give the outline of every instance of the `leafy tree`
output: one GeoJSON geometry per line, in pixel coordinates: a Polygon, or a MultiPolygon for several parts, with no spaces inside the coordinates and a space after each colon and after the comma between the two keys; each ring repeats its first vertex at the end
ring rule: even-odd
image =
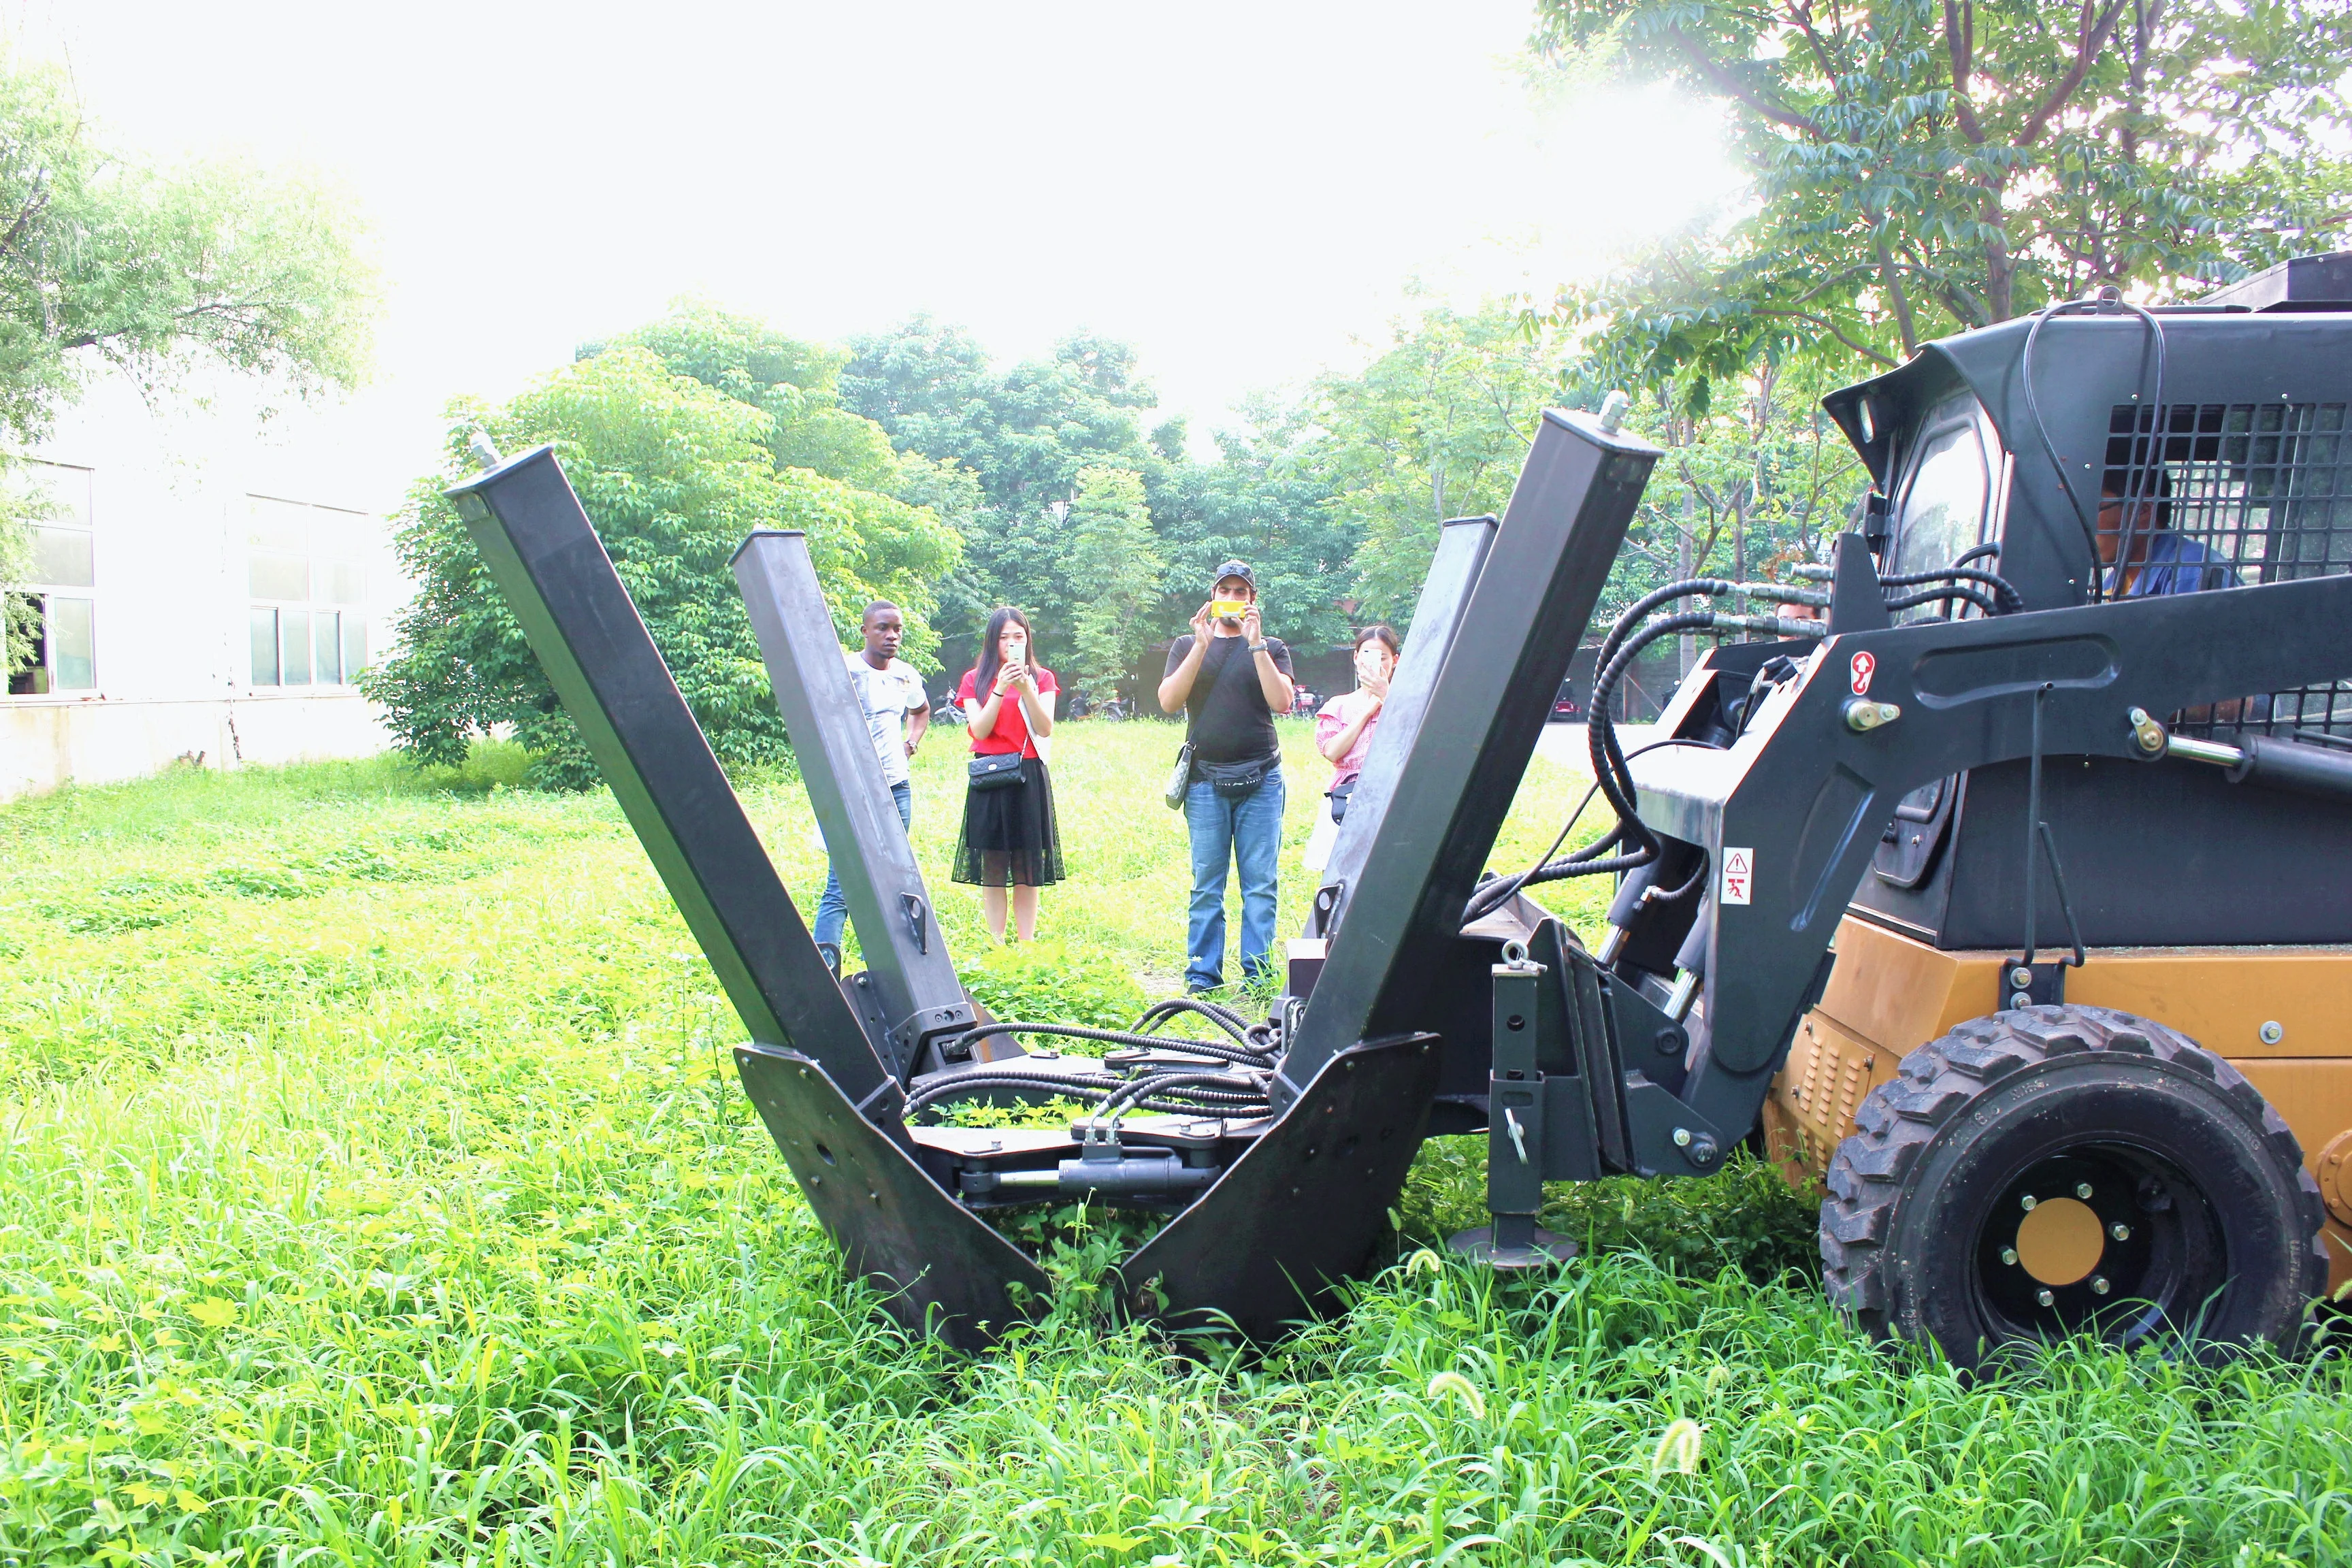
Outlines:
{"type": "MultiPolygon", "coordinates": [[[[1819,560],[1830,537],[1845,525],[1866,478],[1844,437],[1820,406],[1820,397],[1839,379],[1826,368],[1803,363],[1787,370],[1767,364],[1731,384],[1701,413],[1668,401],[1644,400],[1629,416],[1628,426],[1664,447],[1595,615],[1602,626],[1651,589],[1693,574],[1758,580],[1784,562],[1819,560]]],[[[1696,655],[1696,638],[1681,638],[1681,664],[1686,671],[1696,655]]],[[[1588,383],[1576,400],[1596,405],[1601,394],[1588,383]]]]}
{"type": "Polygon", "coordinates": [[[1303,651],[1345,644],[1350,633],[1352,564],[1361,529],[1353,515],[1329,505],[1332,489],[1312,466],[1317,433],[1303,408],[1260,398],[1244,406],[1242,426],[1217,432],[1218,460],[1172,465],[1153,511],[1168,567],[1153,634],[1160,638],[1180,633],[1208,592],[1215,567],[1229,557],[1247,560],[1255,571],[1268,630],[1303,651]]]}
{"type": "MultiPolygon", "coordinates": [[[[767,415],[771,422],[761,442],[792,489],[844,531],[824,547],[839,550],[844,584],[870,585],[899,604],[908,619],[903,655],[919,667],[932,668],[939,644],[937,578],[951,560],[943,556],[942,515],[922,510],[931,498],[948,501],[961,516],[967,494],[950,471],[937,471],[918,455],[896,453],[879,425],[840,405],[836,383],[849,354],[840,349],[790,338],[765,323],[691,299],[674,303],[667,317],[615,341],[653,352],[671,374],[687,375],[767,415]]],[[[866,600],[847,607],[845,626],[855,628],[866,600]]],[[[583,359],[606,351],[601,344],[583,348],[583,359]]]]}
{"type": "MultiPolygon", "coordinates": [[[[803,528],[836,622],[849,626],[872,597],[889,597],[906,608],[911,631],[922,626],[933,582],[956,561],[956,536],[927,511],[803,468],[775,467],[773,415],[671,368],[650,349],[630,342],[592,353],[497,411],[463,404],[453,409],[449,471],[462,470],[467,433],[480,427],[507,450],[551,441],[685,697],[723,763],[769,762],[783,754],[787,739],[727,563],[746,532],[763,527],[803,528]]],[[[404,747],[429,762],[460,759],[472,737],[505,723],[534,752],[533,780],[558,788],[593,785],[596,771],[442,489],[446,477],[420,481],[396,533],[396,548],[419,590],[398,625],[398,651],[362,678],[404,747]]]]}
{"type": "MultiPolygon", "coordinates": [[[[898,482],[898,458],[880,425],[841,405],[837,382],[849,356],[845,350],[789,338],[771,326],[698,299],[676,301],[666,318],[615,341],[654,352],[673,374],[688,375],[769,415],[772,424],[764,442],[779,468],[800,468],[869,490],[887,492],[898,482]]],[[[582,358],[604,352],[604,344],[583,347],[582,358]]]]}
{"type": "Polygon", "coordinates": [[[1538,0],[1540,46],[1557,67],[1579,79],[1669,79],[1725,107],[1753,184],[1752,201],[1734,220],[1675,240],[1593,285],[1563,291],[1559,318],[1607,325],[1593,349],[1611,373],[1636,384],[1682,383],[1677,396],[1704,405],[1711,381],[1744,375],[1755,363],[1813,353],[1890,366],[1930,337],[2001,321],[2108,282],[2161,293],[2232,277],[2326,243],[2345,225],[2352,164],[2344,156],[2352,13],[2337,0],[1903,0],[1823,8],[1808,0],[1538,0]]]}
{"type": "Polygon", "coordinates": [[[1141,475],[1148,490],[1159,489],[1169,465],[1139,435],[1137,416],[1157,400],[1139,376],[1131,347],[1084,332],[1064,338],[1048,358],[1020,362],[999,373],[970,333],[919,314],[890,333],[857,339],[840,384],[844,405],[877,421],[898,446],[971,472],[979,485],[980,505],[960,515],[965,547],[963,571],[942,595],[956,609],[950,634],[970,638],[992,605],[1017,603],[1038,622],[1042,642],[1070,637],[1082,602],[1073,590],[1068,516],[1083,470],[1095,465],[1118,468],[1141,475]]]}
{"type": "MultiPolygon", "coordinates": [[[[375,300],[375,276],[360,251],[361,225],[341,196],[317,184],[225,161],[165,169],[136,163],[99,144],[59,70],[0,52],[0,439],[29,445],[97,371],[112,366],[161,391],[200,361],[273,380],[301,395],[356,384],[368,360],[375,300]]],[[[0,586],[9,581],[29,510],[0,507],[0,586]]],[[[0,662],[16,670],[30,651],[17,617],[9,616],[0,662]]]]}
{"type": "Polygon", "coordinates": [[[1324,431],[1307,465],[1333,491],[1329,507],[1361,536],[1353,563],[1364,616],[1399,621],[1410,613],[1445,519],[1502,510],[1525,458],[1540,409],[1559,398],[1561,354],[1546,335],[1527,333],[1518,313],[1497,303],[1465,315],[1440,307],[1396,328],[1392,345],[1360,374],[1326,377],[1314,389],[1314,416],[1324,431]]]}
{"type": "Polygon", "coordinates": [[[1151,638],[1152,626],[1148,612],[1157,605],[1162,572],[1141,477],[1131,470],[1094,465],[1078,472],[1076,498],[1068,513],[1070,552],[1069,576],[1077,605],[1073,639],[1074,674],[1098,696],[1111,695],[1151,638]]]}

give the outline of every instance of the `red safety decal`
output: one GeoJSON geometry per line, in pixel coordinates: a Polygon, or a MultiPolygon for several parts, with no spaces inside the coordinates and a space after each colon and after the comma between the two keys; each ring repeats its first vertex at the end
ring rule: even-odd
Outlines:
{"type": "Polygon", "coordinates": [[[1726,847],[1723,856],[1720,902],[1725,905],[1748,905],[1751,900],[1753,879],[1753,847],[1726,847]]]}
{"type": "Polygon", "coordinates": [[[1853,695],[1861,696],[1868,694],[1874,673],[1875,662],[1874,656],[1869,651],[1857,651],[1852,657],[1850,663],[1850,687],[1853,695]]]}

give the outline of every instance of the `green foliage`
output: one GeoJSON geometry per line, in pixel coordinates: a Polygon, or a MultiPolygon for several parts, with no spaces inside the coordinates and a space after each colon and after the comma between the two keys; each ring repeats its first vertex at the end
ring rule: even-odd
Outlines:
{"type": "Polygon", "coordinates": [[[1138,379],[1132,348],[1084,333],[1066,337],[1047,358],[1020,362],[999,373],[971,334],[919,314],[889,333],[856,339],[840,384],[844,404],[878,423],[894,443],[972,478],[977,503],[961,483],[938,473],[905,475],[901,482],[926,497],[950,489],[964,542],[962,568],[944,595],[955,608],[947,630],[969,642],[993,605],[1015,603],[1036,622],[1047,665],[1064,661],[1085,598],[1073,580],[1070,507],[1077,498],[1082,469],[1105,465],[1155,478],[1167,463],[1142,442],[1136,412],[1151,407],[1156,395],[1138,379]]]}
{"type": "Polygon", "coordinates": [[[1644,397],[1632,412],[1627,426],[1667,449],[1644,492],[1595,617],[1602,625],[1648,591],[1677,578],[1704,574],[1755,581],[1781,562],[1819,560],[1832,537],[1847,525],[1868,479],[1845,438],[1820,405],[1820,397],[1841,379],[1819,363],[1801,361],[1782,368],[1768,363],[1733,382],[1703,410],[1678,409],[1644,397]]]}
{"type": "Polygon", "coordinates": [[[1166,568],[1164,594],[1154,631],[1160,638],[1181,633],[1211,589],[1213,569],[1227,558],[1243,558],[1255,567],[1266,627],[1299,651],[1342,647],[1353,629],[1353,563],[1362,527],[1346,510],[1329,505],[1330,485],[1315,466],[1317,439],[1309,410],[1259,398],[1243,406],[1241,426],[1217,431],[1218,459],[1173,465],[1152,508],[1166,568]]]}
{"type": "MultiPolygon", "coordinates": [[[[778,468],[805,469],[864,490],[891,493],[899,482],[898,458],[879,425],[841,407],[836,383],[848,356],[845,351],[789,338],[769,325],[697,299],[677,302],[667,318],[615,340],[651,351],[674,374],[689,375],[736,400],[760,409],[773,421],[764,440],[778,468]]],[[[583,359],[604,352],[605,345],[588,345],[580,352],[583,359]]]]}
{"type": "MultiPolygon", "coordinates": [[[[959,976],[968,992],[1000,1020],[1057,1023],[1105,1029],[1129,1029],[1149,1004],[1132,974],[1108,955],[1051,939],[982,949],[979,957],[960,966],[959,976]]],[[[1045,1043],[1070,1054],[1100,1055],[1082,1040],[1045,1043]]]]}
{"type": "Polygon", "coordinates": [[[8,584],[26,582],[31,569],[32,540],[30,526],[50,515],[47,495],[26,483],[23,469],[0,467],[0,680],[15,674],[30,664],[39,621],[31,597],[6,591],[8,584]]]}
{"type": "Polygon", "coordinates": [[[1558,400],[1563,355],[1545,336],[1528,337],[1517,312],[1494,305],[1466,316],[1439,306],[1396,328],[1393,344],[1360,374],[1325,378],[1315,387],[1315,418],[1327,433],[1307,461],[1332,491],[1330,505],[1361,538],[1355,558],[1356,592],[1364,602],[1363,618],[1403,623],[1410,614],[1444,520],[1503,510],[1543,406],[1558,400]]]}
{"type": "Polygon", "coordinates": [[[1076,495],[1069,514],[1069,576],[1076,607],[1072,642],[1074,675],[1098,692],[1112,692],[1149,642],[1155,626],[1147,612],[1157,607],[1163,565],[1156,551],[1152,522],[1140,476],[1131,470],[1097,466],[1082,469],[1076,477],[1076,495]]]}
{"type": "Polygon", "coordinates": [[[0,228],[9,238],[0,252],[0,426],[19,442],[37,437],[56,407],[77,393],[89,368],[80,350],[158,384],[192,353],[205,355],[239,371],[278,377],[303,390],[352,386],[366,365],[375,299],[373,272],[355,247],[360,225],[341,196],[317,184],[226,162],[167,170],[133,162],[98,144],[62,71],[8,53],[0,62],[0,228]]]}
{"type": "MultiPolygon", "coordinates": [[[[893,1329],[844,1269],[731,1077],[732,1018],[608,796],[452,791],[388,759],[68,790],[0,810],[0,1077],[9,1097],[0,1249],[0,1557],[33,1568],[103,1563],[867,1564],[1533,1563],[2306,1564],[2352,1556],[2352,1371],[2257,1358],[2224,1373],[2069,1344],[2013,1376],[1974,1380],[1858,1337],[1754,1237],[1793,1234],[1792,1203],[1747,1166],[1713,1180],[1549,1193],[1547,1222],[1587,1242],[1586,1257],[1543,1281],[1504,1282],[1413,1247],[1423,1226],[1476,1222],[1475,1187],[1434,1149],[1413,1186],[1450,1194],[1342,1316],[1251,1355],[1104,1322],[1102,1272],[1139,1238],[1136,1216],[1040,1205],[1008,1226],[1058,1282],[1046,1319],[984,1356],[960,1357],[893,1329]],[[180,912],[159,927],[77,931],[46,911],[142,879],[180,912]],[[299,874],[303,897],[253,897],[219,872],[299,874]],[[1693,1224],[1730,1239],[1678,1251],[1693,1224]]],[[[1165,736],[1125,725],[1075,727],[1055,754],[1075,879],[1046,895],[1071,963],[1175,974],[1182,940],[1181,828],[1149,837],[1165,736]]],[[[799,790],[755,783],[746,800],[796,895],[824,875],[799,790]]],[[[941,889],[960,757],[929,746],[917,760],[918,858],[941,889]]],[[[1539,850],[1580,781],[1538,762],[1497,862],[1539,850]]],[[[978,912],[953,897],[938,912],[951,942],[980,951],[978,912]]]]}
{"type": "MultiPolygon", "coordinates": [[[[465,405],[453,409],[447,472],[462,472],[468,433],[483,427],[507,450],[551,441],[676,680],[722,761],[735,767],[779,762],[787,740],[727,562],[746,533],[760,527],[804,529],[827,602],[845,635],[872,598],[890,598],[907,614],[908,658],[929,663],[936,582],[957,560],[958,536],[927,510],[805,468],[776,466],[779,452],[806,456],[824,433],[855,459],[847,471],[897,485],[899,467],[871,425],[826,402],[835,358],[707,307],[689,306],[610,348],[595,348],[499,412],[465,405]],[[779,435],[779,410],[797,422],[788,438],[779,435]]],[[[404,747],[424,761],[456,766],[477,738],[504,724],[533,755],[532,778],[547,785],[582,789],[597,782],[593,766],[442,489],[446,478],[420,482],[395,533],[396,546],[418,592],[398,624],[399,647],[362,678],[404,747]]]]}
{"type": "Polygon", "coordinates": [[[2167,294],[2327,246],[2343,226],[2352,164],[2344,155],[2352,15],[2334,0],[1912,0],[1826,11],[1792,0],[1538,0],[1541,40],[1564,83],[1664,78],[1726,107],[1754,187],[1754,201],[1703,232],[1676,236],[1596,284],[1562,292],[1560,317],[1605,326],[1594,347],[1612,377],[1646,386],[1736,378],[1757,363],[1812,355],[1891,365],[1928,338],[2006,319],[2109,282],[2167,294]]]}

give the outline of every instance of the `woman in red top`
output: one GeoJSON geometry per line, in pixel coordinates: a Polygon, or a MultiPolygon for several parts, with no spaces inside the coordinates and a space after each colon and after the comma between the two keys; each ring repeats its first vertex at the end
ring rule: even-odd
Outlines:
{"type": "Polygon", "coordinates": [[[998,938],[1006,936],[1008,888],[1014,936],[1023,942],[1035,938],[1039,889],[1062,879],[1063,870],[1050,778],[1036,740],[1052,735],[1058,687],[1053,673],[1032,662],[1030,624],[1018,609],[1003,605],[990,615],[978,665],[961,678],[958,699],[969,714],[968,731],[973,756],[1019,756],[1018,782],[976,781],[969,789],[952,869],[953,881],[980,886],[984,919],[998,938]]]}

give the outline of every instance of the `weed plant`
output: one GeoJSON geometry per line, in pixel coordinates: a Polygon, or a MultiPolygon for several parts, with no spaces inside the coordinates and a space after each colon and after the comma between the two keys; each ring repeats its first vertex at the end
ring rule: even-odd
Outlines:
{"type": "MultiPolygon", "coordinates": [[[[1802,1273],[1811,1213],[1752,1163],[1709,1181],[1559,1189],[1546,1217],[1586,1255],[1548,1281],[1497,1282],[1425,1245],[1479,1216],[1475,1143],[1433,1144],[1400,1205],[1396,1265],[1355,1291],[1348,1312],[1255,1353],[1109,1322],[1097,1282],[1131,1221],[1042,1208],[1021,1221],[1063,1284],[1046,1318],[976,1358],[909,1339],[843,1274],[731,1078],[732,1018],[609,798],[516,792],[514,758],[490,750],[463,770],[426,776],[390,760],[73,790],[0,810],[0,1564],[340,1564],[1056,1563],[2221,1564],[2337,1563],[2352,1555],[2352,1424],[2340,1363],[2253,1359],[2220,1372],[2074,1345],[1973,1384],[1918,1352],[1879,1349],[1850,1331],[1802,1273]]],[[[935,740],[917,766],[917,846],[951,942],[1019,1009],[1106,1007],[1167,992],[1181,963],[1182,827],[1155,802],[1172,733],[1160,725],[1075,724],[1055,759],[1072,879],[1045,896],[1050,948],[998,957],[945,872],[961,757],[935,740]]],[[[805,908],[824,875],[805,802],[782,775],[742,781],[747,803],[805,908]]],[[[1496,863],[1540,850],[1577,781],[1538,763],[1496,863]]],[[[1297,929],[1311,764],[1295,731],[1284,928],[1297,929]]]]}

